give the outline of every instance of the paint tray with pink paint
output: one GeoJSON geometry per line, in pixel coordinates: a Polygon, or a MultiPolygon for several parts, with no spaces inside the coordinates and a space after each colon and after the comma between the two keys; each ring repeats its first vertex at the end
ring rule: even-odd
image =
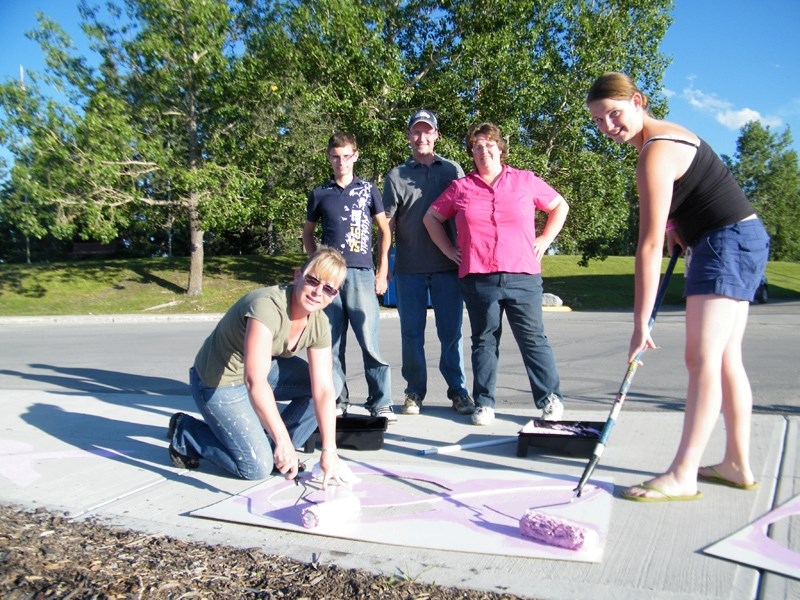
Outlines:
{"type": "MultiPolygon", "coordinates": [[[[345,415],[336,418],[336,441],[337,447],[348,448],[359,450],[377,450],[383,448],[384,434],[387,428],[388,422],[385,417],[377,417],[357,415],[345,415]]],[[[317,429],[309,438],[303,449],[307,453],[313,452],[319,438],[319,432],[317,429]]]]}
{"type": "Polygon", "coordinates": [[[518,435],[517,456],[522,457],[527,456],[530,446],[544,454],[552,454],[567,455],[583,458],[591,457],[597,442],[602,432],[605,422],[579,421],[548,421],[535,418],[528,422],[520,431],[518,435]]]}

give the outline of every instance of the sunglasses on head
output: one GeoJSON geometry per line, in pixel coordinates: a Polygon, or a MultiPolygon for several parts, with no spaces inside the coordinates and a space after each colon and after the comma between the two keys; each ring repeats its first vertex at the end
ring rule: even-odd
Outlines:
{"type": "Polygon", "coordinates": [[[323,286],[323,293],[329,297],[334,298],[340,291],[334,287],[324,283],[315,277],[307,273],[304,278],[305,284],[311,287],[316,288],[321,285],[323,286]]]}

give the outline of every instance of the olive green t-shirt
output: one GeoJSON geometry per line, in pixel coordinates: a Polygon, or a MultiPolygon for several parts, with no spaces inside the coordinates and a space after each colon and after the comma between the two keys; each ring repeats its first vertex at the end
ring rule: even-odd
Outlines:
{"type": "Polygon", "coordinates": [[[250,292],[238,300],[225,314],[204,342],[195,359],[194,368],[206,387],[223,387],[244,384],[244,342],[247,318],[253,318],[264,324],[273,334],[271,357],[291,357],[303,348],[322,348],[331,346],[330,326],[327,317],[322,310],[311,313],[294,351],[288,348],[291,298],[294,287],[281,285],[262,288],[250,292]]]}

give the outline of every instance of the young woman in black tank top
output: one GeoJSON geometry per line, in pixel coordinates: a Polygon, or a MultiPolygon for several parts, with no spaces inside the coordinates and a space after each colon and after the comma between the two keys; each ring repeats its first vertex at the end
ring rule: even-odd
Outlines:
{"type": "Polygon", "coordinates": [[[634,328],[629,348],[629,362],[644,348],[656,348],[647,327],[659,283],[665,235],[669,249],[677,245],[687,251],[686,294],[686,337],[685,358],[689,376],[684,427],[676,455],[666,472],[622,492],[625,499],[652,502],[699,499],[698,478],[740,489],[753,489],[756,485],[749,458],[752,394],[740,353],[750,302],[765,268],[770,240],[752,207],[726,167],[709,147],[692,132],[674,123],[656,119],[647,112],[647,98],[625,74],[611,72],[598,77],[587,95],[586,104],[599,131],[617,142],[632,144],[639,154],[636,175],[640,204],[639,234],[635,265],[634,328]],[[712,466],[701,467],[700,461],[721,410],[724,418],[727,439],[723,459],[712,466]]]}

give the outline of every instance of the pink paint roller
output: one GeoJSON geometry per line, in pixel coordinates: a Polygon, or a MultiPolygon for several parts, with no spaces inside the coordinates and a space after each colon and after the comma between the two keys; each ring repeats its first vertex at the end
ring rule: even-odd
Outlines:
{"type": "Polygon", "coordinates": [[[565,519],[558,518],[538,512],[533,509],[528,509],[519,522],[520,531],[522,535],[541,543],[574,551],[594,549],[599,543],[599,537],[596,531],[565,519]]]}

